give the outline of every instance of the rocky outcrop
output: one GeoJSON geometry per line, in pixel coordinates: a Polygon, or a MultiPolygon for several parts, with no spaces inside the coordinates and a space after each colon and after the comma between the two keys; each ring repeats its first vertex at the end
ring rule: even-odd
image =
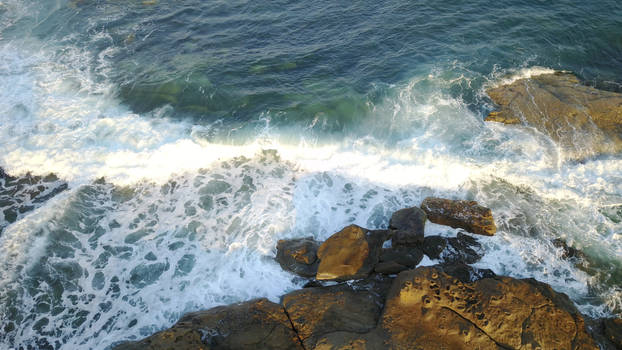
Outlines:
{"type": "Polygon", "coordinates": [[[209,310],[187,314],[183,317],[171,328],[157,333],[140,341],[128,343],[117,346],[115,350],[153,350],[240,349],[303,349],[298,337],[282,307],[265,299],[255,299],[247,302],[213,308],[209,310]]]}
{"type": "Polygon", "coordinates": [[[360,333],[365,333],[375,328],[383,306],[387,288],[382,286],[384,280],[370,280],[377,288],[356,288],[348,284],[341,284],[333,286],[312,288],[307,288],[290,293],[282,297],[282,304],[306,349],[313,349],[319,340],[329,334],[337,332],[360,333]]]}
{"type": "Polygon", "coordinates": [[[508,277],[483,278],[473,282],[463,282],[434,267],[421,267],[414,270],[405,271],[399,274],[390,290],[379,326],[387,333],[391,349],[437,349],[441,348],[456,349],[599,349],[586,332],[583,319],[566,295],[556,293],[547,285],[531,279],[519,280],[508,277]]]}
{"type": "Polygon", "coordinates": [[[622,150],[622,94],[600,90],[581,84],[575,76],[566,72],[557,72],[550,74],[544,74],[524,79],[519,79],[509,84],[492,88],[486,91],[498,108],[487,116],[486,120],[510,124],[521,124],[533,127],[549,136],[567,151],[570,158],[579,159],[599,153],[614,153],[622,150]]]}
{"type": "MultiPolygon", "coordinates": [[[[309,237],[278,242],[277,259],[286,270],[305,274],[310,266],[317,266],[316,280],[309,281],[303,288],[281,296],[280,306],[263,298],[186,315],[173,327],[136,342],[118,345],[117,350],[140,349],[158,350],[163,349],[317,349],[321,350],[410,349],[598,349],[596,341],[606,350],[620,347],[620,319],[589,320],[589,334],[583,318],[568,297],[533,279],[518,279],[495,275],[492,270],[472,268],[469,264],[481,258],[481,246],[475,238],[460,232],[454,237],[431,236],[414,245],[410,241],[387,248],[381,248],[390,235],[386,230],[371,231],[351,224],[330,237],[317,248],[318,243],[309,237]],[[424,253],[442,262],[436,266],[418,267],[424,253]]],[[[392,230],[410,231],[416,210],[411,210],[391,223],[392,230]]]]}
{"type": "Polygon", "coordinates": [[[328,238],[319,248],[317,254],[320,262],[319,263],[316,279],[321,280],[340,280],[357,279],[367,277],[373,270],[379,259],[379,254],[383,243],[386,239],[387,231],[371,231],[355,225],[350,225],[328,238]]]}
{"type": "Polygon", "coordinates": [[[320,244],[311,237],[304,238],[287,240],[279,240],[277,244],[277,252],[276,259],[284,270],[288,270],[305,277],[315,277],[318,268],[317,251],[320,244]]]}
{"type": "Polygon", "coordinates": [[[479,205],[476,201],[456,200],[452,200],[432,197],[428,197],[422,202],[421,207],[431,222],[456,228],[461,228],[469,232],[482,235],[492,236],[496,231],[496,226],[490,209],[479,205]]]}
{"type": "Polygon", "coordinates": [[[422,244],[424,237],[424,232],[426,217],[426,213],[416,206],[411,208],[405,208],[395,212],[390,219],[389,224],[389,229],[391,230],[392,242],[393,246],[412,246],[422,244]]]}

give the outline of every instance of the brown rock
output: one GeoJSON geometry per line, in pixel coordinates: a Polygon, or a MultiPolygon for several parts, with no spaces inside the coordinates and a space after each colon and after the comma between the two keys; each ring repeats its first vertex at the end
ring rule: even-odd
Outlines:
{"type": "Polygon", "coordinates": [[[205,349],[303,349],[299,340],[291,325],[289,320],[282,307],[265,299],[255,299],[247,302],[213,308],[209,310],[187,314],[171,328],[157,333],[140,341],[124,343],[114,348],[116,350],[166,350],[205,349]]]}
{"type": "Polygon", "coordinates": [[[432,197],[428,197],[422,202],[421,207],[431,222],[456,228],[461,228],[472,233],[491,236],[496,232],[496,226],[490,209],[479,205],[476,201],[456,200],[452,200],[432,197]]]}
{"type": "Polygon", "coordinates": [[[380,250],[383,243],[386,239],[387,231],[370,231],[355,225],[350,225],[328,238],[320,247],[317,254],[320,260],[316,277],[319,280],[344,280],[362,278],[366,277],[371,273],[378,262],[380,250]]]}
{"type": "Polygon", "coordinates": [[[283,269],[290,271],[305,277],[312,277],[316,275],[318,266],[317,259],[317,251],[320,244],[311,237],[304,238],[287,240],[279,240],[277,244],[277,252],[276,259],[283,269]]]}
{"type": "Polygon", "coordinates": [[[363,333],[375,328],[380,315],[384,297],[367,290],[357,290],[346,284],[335,285],[335,286],[315,288],[307,288],[290,293],[282,297],[282,303],[291,321],[306,349],[313,349],[319,339],[327,334],[336,332],[363,333]]]}
{"type": "Polygon", "coordinates": [[[568,151],[570,158],[581,159],[594,154],[619,152],[622,148],[622,94],[600,90],[581,84],[574,75],[564,72],[558,72],[551,74],[544,74],[525,79],[519,79],[510,84],[489,89],[487,93],[498,106],[498,110],[489,114],[486,120],[510,124],[522,124],[531,126],[546,134],[568,151]]]}
{"type": "Polygon", "coordinates": [[[401,245],[406,246],[412,246],[419,245],[423,242],[424,236],[424,230],[426,218],[426,214],[419,208],[414,207],[410,208],[406,208],[396,211],[392,216],[389,222],[389,227],[392,231],[392,242],[393,246],[397,246],[401,245]]]}
{"type": "Polygon", "coordinates": [[[483,278],[473,282],[462,282],[436,267],[421,267],[414,270],[408,270],[399,274],[390,290],[379,326],[387,333],[392,349],[536,349],[598,349],[586,332],[583,319],[566,295],[556,293],[547,285],[531,279],[519,280],[506,277],[483,278]]]}

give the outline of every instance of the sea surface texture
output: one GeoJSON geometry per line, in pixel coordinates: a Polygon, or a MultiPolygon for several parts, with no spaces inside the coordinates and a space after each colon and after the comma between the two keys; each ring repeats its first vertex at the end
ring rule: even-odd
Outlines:
{"type": "MultiPolygon", "coordinates": [[[[172,325],[184,313],[257,297],[275,299],[305,282],[282,270],[273,258],[278,239],[309,236],[322,240],[351,223],[371,228],[385,228],[393,210],[418,205],[428,195],[475,200],[492,209],[499,230],[494,237],[479,238],[487,254],[477,265],[517,278],[534,277],[569,295],[583,313],[596,317],[622,314],[622,154],[599,156],[580,161],[571,160],[555,142],[533,128],[483,122],[493,107],[484,90],[519,78],[559,70],[572,71],[583,83],[610,91],[622,91],[622,2],[615,0],[589,1],[436,1],[432,0],[344,1],[1,0],[0,5],[0,193],[0,349],[106,349],[122,341],[139,339],[172,325]],[[551,242],[558,237],[583,252],[588,262],[578,267],[551,242]]],[[[425,234],[456,235],[457,230],[428,223],[425,234]]]]}

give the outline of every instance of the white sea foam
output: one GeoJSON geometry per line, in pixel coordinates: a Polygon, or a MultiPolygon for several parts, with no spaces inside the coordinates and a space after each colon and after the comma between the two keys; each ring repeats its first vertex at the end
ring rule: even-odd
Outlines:
{"type": "MultiPolygon", "coordinates": [[[[6,117],[0,128],[0,139],[4,150],[0,162],[11,174],[53,172],[70,181],[71,189],[7,228],[0,240],[3,261],[2,286],[17,293],[23,314],[53,302],[43,301],[60,282],[64,287],[57,305],[66,307],[57,315],[42,311],[10,337],[15,344],[30,344],[48,330],[49,341],[64,339],[66,348],[108,346],[119,340],[139,338],[171,324],[184,312],[265,295],[275,301],[279,295],[301,284],[272,260],[276,239],[311,235],[322,240],[351,222],[371,228],[386,227],[389,215],[399,208],[417,205],[428,195],[475,199],[492,208],[500,231],[495,238],[479,238],[487,253],[480,265],[511,276],[539,278],[581,301],[591,297],[588,286],[599,282],[560,257],[547,240],[562,237],[587,250],[609,258],[622,255],[621,226],[600,214],[599,207],[620,204],[622,161],[615,158],[593,160],[582,164],[560,162],[557,150],[545,136],[531,131],[484,123],[459,100],[443,93],[444,79],[434,74],[417,77],[375,108],[372,117],[361,121],[361,129],[338,142],[295,143],[279,134],[285,131],[266,128],[257,139],[217,143],[200,138],[199,127],[176,121],[133,114],[114,97],[113,87],[82,72],[80,64],[91,65],[87,60],[70,60],[76,65],[52,64],[46,52],[27,52],[8,43],[0,49],[1,72],[0,85],[13,87],[0,92],[0,112],[6,117]],[[30,290],[21,287],[44,280],[30,290]],[[108,183],[92,184],[102,176],[108,183]],[[42,277],[41,270],[58,279],[42,277]]],[[[606,299],[609,307],[584,303],[582,309],[595,315],[619,307],[620,291],[614,288],[606,299]]],[[[456,230],[429,223],[426,234],[456,235],[456,230]]],[[[537,67],[517,76],[549,71],[537,67]]],[[[102,56],[97,71],[105,71],[106,59],[102,56]]],[[[70,54],[82,57],[78,49],[70,54]]]]}

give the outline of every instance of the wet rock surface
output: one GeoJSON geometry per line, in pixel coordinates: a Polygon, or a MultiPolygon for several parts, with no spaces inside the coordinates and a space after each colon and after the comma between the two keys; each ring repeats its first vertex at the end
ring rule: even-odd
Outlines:
{"type": "Polygon", "coordinates": [[[147,349],[151,350],[230,349],[303,349],[298,337],[282,307],[265,299],[255,299],[247,302],[213,308],[209,310],[187,314],[183,317],[171,328],[157,333],[140,341],[122,344],[114,348],[118,350],[130,350],[147,349]]]}
{"type": "Polygon", "coordinates": [[[565,72],[538,75],[527,79],[520,79],[508,84],[489,89],[487,93],[498,108],[487,116],[486,120],[510,124],[519,124],[531,126],[550,137],[566,150],[570,158],[579,159],[602,153],[615,153],[622,150],[622,94],[600,90],[581,84],[573,74],[565,72]]]}
{"type": "Polygon", "coordinates": [[[441,259],[446,262],[459,262],[469,264],[475,263],[480,260],[484,253],[481,244],[473,237],[459,232],[456,237],[447,238],[447,247],[441,254],[441,259]]]}
{"type": "Polygon", "coordinates": [[[386,238],[386,231],[371,231],[355,225],[350,225],[328,238],[319,248],[317,254],[320,262],[319,263],[316,279],[321,280],[343,280],[363,278],[368,276],[373,270],[378,261],[381,247],[386,238]]]}
{"type": "Polygon", "coordinates": [[[479,205],[476,201],[456,200],[445,199],[441,198],[429,197],[422,202],[421,207],[431,222],[456,228],[461,228],[469,232],[482,235],[492,236],[496,231],[496,226],[490,209],[479,205]]]}
{"type": "Polygon", "coordinates": [[[334,286],[313,288],[307,288],[290,293],[282,297],[282,304],[306,349],[313,349],[319,339],[329,333],[340,332],[364,333],[375,328],[384,302],[383,297],[366,290],[357,290],[346,284],[342,284],[334,286]]]}
{"type": "Polygon", "coordinates": [[[426,213],[417,207],[400,209],[393,214],[389,222],[389,229],[391,230],[393,246],[414,246],[422,243],[424,239],[424,232],[426,217],[426,213]]]}
{"type": "Polygon", "coordinates": [[[67,189],[69,184],[58,179],[55,175],[51,174],[44,176],[34,176],[30,174],[15,177],[9,175],[0,167],[0,235],[5,227],[21,218],[29,212],[40,206],[48,200],[67,189]]]}
{"type": "Polygon", "coordinates": [[[305,277],[312,277],[316,275],[318,266],[317,251],[320,244],[311,237],[287,240],[279,240],[277,244],[277,252],[276,259],[284,270],[288,270],[305,277]]]}

